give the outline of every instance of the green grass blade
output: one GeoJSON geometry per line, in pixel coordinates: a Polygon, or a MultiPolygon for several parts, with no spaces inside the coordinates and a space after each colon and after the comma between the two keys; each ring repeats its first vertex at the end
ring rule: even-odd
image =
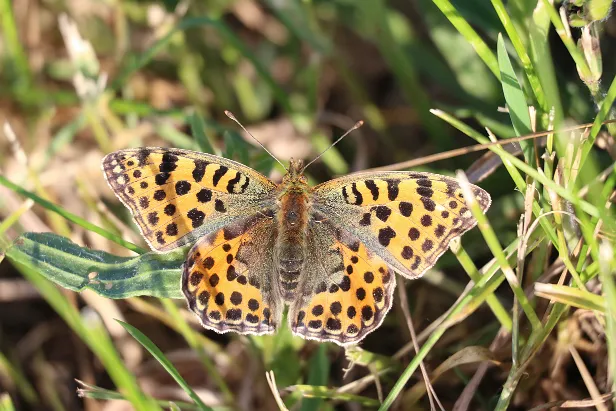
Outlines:
{"type": "Polygon", "coordinates": [[[433,0],[433,2],[441,11],[450,22],[464,37],[473,47],[479,56],[494,75],[498,79],[500,80],[500,72],[497,59],[492,51],[467,21],[462,17],[449,0],[433,0]]]}
{"type": "Polygon", "coordinates": [[[194,138],[200,151],[207,153],[216,154],[214,148],[206,134],[205,129],[205,124],[202,116],[195,111],[188,119],[194,138]]]}
{"type": "Polygon", "coordinates": [[[569,286],[553,284],[535,283],[535,295],[540,297],[586,310],[593,310],[604,314],[606,310],[606,303],[604,297],[590,292],[569,286]]]}
{"type": "Polygon", "coordinates": [[[94,353],[100,361],[114,383],[136,410],[141,411],[152,411],[160,409],[154,401],[145,396],[138,385],[135,376],[126,367],[123,361],[113,345],[113,343],[108,334],[103,328],[98,318],[94,314],[88,318],[82,317],[76,306],[52,283],[39,274],[37,270],[27,266],[21,265],[18,261],[14,261],[15,266],[33,286],[35,286],[42,296],[79,337],[94,353]]]}
{"type": "MultiPolygon", "coordinates": [[[[504,40],[501,34],[499,33],[497,45],[499,67],[501,71],[501,79],[503,91],[514,130],[518,136],[529,134],[532,132],[529,113],[525,95],[519,83],[512,65],[506,50],[504,40]]],[[[523,149],[526,161],[530,162],[532,151],[532,142],[526,141],[520,143],[523,149]]]]}
{"type": "MultiPolygon", "coordinates": [[[[324,386],[328,384],[329,366],[329,360],[327,356],[327,344],[320,344],[310,361],[308,380],[307,381],[310,386],[324,386]]],[[[308,398],[302,401],[301,411],[316,411],[322,409],[323,401],[317,398],[308,398]]]]}
{"type": "Polygon", "coordinates": [[[163,367],[168,373],[197,405],[198,405],[201,410],[211,410],[211,408],[205,405],[200,398],[186,382],[173,365],[160,349],[146,336],[133,326],[119,320],[115,320],[127,330],[141,345],[149,351],[152,355],[163,367]]]}
{"type": "Polygon", "coordinates": [[[0,175],[0,184],[1,184],[10,189],[23,196],[31,199],[46,209],[56,213],[68,220],[86,229],[86,230],[94,232],[130,250],[140,254],[145,250],[130,242],[124,240],[120,237],[67,211],[62,208],[15,184],[5,178],[4,176],[0,175]]]}
{"type": "MultiPolygon", "coordinates": [[[[523,40],[517,30],[512,21],[506,8],[501,0],[491,0],[493,6],[499,17],[516,52],[528,79],[530,87],[534,94],[540,108],[545,112],[549,111],[550,107],[548,107],[542,85],[532,63],[523,40]]],[[[499,59],[499,65],[501,68],[501,76],[502,74],[502,65],[500,59],[501,50],[499,45],[498,49],[499,59]]],[[[499,33],[499,42],[502,40],[501,36],[499,33]]]]}

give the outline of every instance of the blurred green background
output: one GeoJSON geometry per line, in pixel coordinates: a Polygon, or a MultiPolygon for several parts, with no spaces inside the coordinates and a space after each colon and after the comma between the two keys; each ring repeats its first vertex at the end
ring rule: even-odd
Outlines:
{"type": "Polygon", "coordinates": [[[267,410],[287,407],[294,410],[423,409],[527,409],[577,400],[606,411],[612,405],[616,290],[610,278],[614,271],[613,165],[616,152],[611,126],[600,130],[601,121],[610,119],[615,93],[616,23],[610,16],[611,1],[463,0],[262,0],[147,1],[137,0],[0,0],[0,201],[0,409],[99,410],[165,408],[267,410]],[[160,289],[147,282],[153,272],[176,277],[185,250],[159,260],[134,254],[148,249],[127,213],[105,183],[99,162],[106,153],[129,147],[162,146],[206,151],[240,161],[279,181],[284,170],[224,115],[229,109],[276,157],[312,159],[361,118],[366,124],[339,143],[307,170],[311,183],[374,167],[406,168],[398,163],[478,143],[499,139],[595,122],[594,128],[555,134],[484,153],[468,153],[412,168],[450,175],[462,169],[493,196],[493,204],[481,229],[472,231],[420,281],[398,281],[402,292],[382,326],[363,341],[361,350],[302,341],[283,328],[276,336],[248,337],[204,331],[180,299],[156,298],[181,296],[173,283],[160,289]],[[124,295],[99,283],[78,294],[58,286],[81,291],[87,274],[130,272],[124,295]],[[421,352],[414,355],[407,313],[410,309],[421,352]],[[426,393],[419,360],[435,386],[426,393]],[[56,235],[18,237],[27,232],[48,232],[56,235]],[[264,375],[270,370],[276,378],[269,386],[264,375]]]}

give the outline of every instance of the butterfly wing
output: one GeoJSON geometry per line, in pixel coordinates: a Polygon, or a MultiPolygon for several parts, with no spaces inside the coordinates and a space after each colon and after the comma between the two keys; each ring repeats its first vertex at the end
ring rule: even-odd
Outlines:
{"type": "Polygon", "coordinates": [[[187,260],[183,267],[182,288],[190,309],[196,314],[204,327],[222,333],[233,331],[243,334],[253,334],[257,335],[273,333],[280,322],[283,307],[276,276],[272,275],[275,271],[273,254],[276,235],[276,221],[273,217],[273,212],[265,211],[250,218],[237,222],[200,239],[188,253],[187,260]]]}
{"type": "MultiPolygon", "coordinates": [[[[476,225],[476,221],[467,207],[458,182],[452,178],[435,174],[419,172],[381,172],[355,174],[326,182],[314,188],[313,207],[330,218],[337,227],[345,227],[371,250],[377,254],[407,278],[417,278],[434,265],[439,257],[446,251],[452,239],[461,235],[476,225]]],[[[471,187],[481,209],[485,212],[491,204],[489,193],[476,186],[471,187]]]]}
{"type": "Polygon", "coordinates": [[[262,209],[273,204],[275,184],[259,173],[239,163],[213,155],[178,149],[154,148],[137,148],[117,151],[106,156],[102,162],[102,167],[109,185],[117,196],[131,211],[136,223],[151,248],[156,251],[163,252],[191,242],[204,235],[230,224],[238,219],[253,215],[262,209]]]}
{"type": "Polygon", "coordinates": [[[290,306],[288,318],[293,333],[304,338],[320,341],[329,341],[341,345],[355,344],[362,340],[367,334],[378,328],[392,305],[395,280],[393,273],[383,259],[371,251],[355,237],[348,232],[337,228],[323,216],[315,215],[309,225],[307,258],[302,271],[295,301],[290,306]]]}

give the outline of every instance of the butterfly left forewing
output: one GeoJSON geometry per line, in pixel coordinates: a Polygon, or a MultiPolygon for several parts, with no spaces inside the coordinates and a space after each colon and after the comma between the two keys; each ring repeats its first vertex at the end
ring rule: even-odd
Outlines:
{"type": "MultiPolygon", "coordinates": [[[[460,186],[455,179],[437,174],[414,172],[380,172],[357,174],[335,179],[315,187],[313,197],[313,207],[328,216],[337,227],[345,227],[399,272],[409,278],[416,278],[432,267],[448,247],[451,240],[461,235],[476,225],[476,221],[467,207],[460,186]]],[[[491,201],[488,192],[476,186],[470,186],[482,211],[487,210],[491,201]]]]}
{"type": "Polygon", "coordinates": [[[110,186],[118,197],[131,211],[134,219],[151,248],[157,251],[166,251],[191,242],[203,235],[230,224],[238,219],[257,213],[261,208],[273,204],[275,184],[262,175],[246,166],[217,156],[185,150],[148,147],[116,151],[106,156],[102,163],[104,173],[110,186]]]}

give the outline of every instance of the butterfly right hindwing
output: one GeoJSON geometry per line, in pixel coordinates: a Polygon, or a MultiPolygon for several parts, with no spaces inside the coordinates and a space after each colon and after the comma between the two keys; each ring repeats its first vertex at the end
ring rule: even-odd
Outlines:
{"type": "Polygon", "coordinates": [[[295,299],[289,309],[288,319],[293,333],[302,337],[322,341],[330,341],[340,345],[347,345],[357,343],[380,325],[393,303],[393,293],[396,285],[395,276],[384,260],[371,251],[355,237],[344,230],[335,228],[324,216],[317,216],[310,224],[308,232],[308,253],[295,299]]]}

